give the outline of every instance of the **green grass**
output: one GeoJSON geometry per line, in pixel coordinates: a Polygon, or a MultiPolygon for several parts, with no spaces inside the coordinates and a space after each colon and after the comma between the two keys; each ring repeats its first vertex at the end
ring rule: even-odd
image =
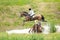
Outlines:
{"type": "Polygon", "coordinates": [[[0,0],[0,5],[6,5],[4,6],[9,5],[22,5],[30,3],[30,0],[24,0],[26,1],[22,0],[0,0]]]}
{"type": "Polygon", "coordinates": [[[7,34],[3,32],[4,33],[0,33],[0,40],[60,40],[60,34],[58,33],[57,35],[57,33],[45,34],[17,34],[7,35],[7,34]]]}
{"type": "MultiPolygon", "coordinates": [[[[6,5],[4,6],[9,5],[22,5],[29,4],[33,1],[31,0],[0,0],[0,5],[6,5]]],[[[40,2],[60,2],[60,0],[38,0],[40,2]]],[[[37,0],[35,0],[33,0],[35,1],[37,0]]]]}

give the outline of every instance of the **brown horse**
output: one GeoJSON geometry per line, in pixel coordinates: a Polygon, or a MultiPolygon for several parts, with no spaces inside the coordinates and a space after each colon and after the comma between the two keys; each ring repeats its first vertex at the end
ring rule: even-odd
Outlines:
{"type": "Polygon", "coordinates": [[[21,17],[25,16],[25,20],[23,22],[29,21],[33,21],[36,20],[46,22],[44,16],[43,15],[39,15],[35,16],[32,18],[30,16],[27,12],[23,12],[20,14],[20,18],[21,17]]]}
{"type": "Polygon", "coordinates": [[[40,24],[35,24],[34,23],[33,28],[30,29],[29,32],[31,31],[35,33],[41,33],[43,28],[42,28],[40,24]]]}

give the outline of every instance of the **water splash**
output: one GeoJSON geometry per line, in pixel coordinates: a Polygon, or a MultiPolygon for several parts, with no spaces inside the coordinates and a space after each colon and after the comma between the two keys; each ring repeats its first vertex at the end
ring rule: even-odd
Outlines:
{"type": "Polygon", "coordinates": [[[55,25],[56,31],[56,32],[60,32],[60,25],[55,25]]]}
{"type": "Polygon", "coordinates": [[[50,24],[48,23],[44,23],[46,24],[42,26],[43,28],[43,32],[41,33],[45,34],[49,34],[50,32],[50,24]]]}
{"type": "Polygon", "coordinates": [[[11,34],[29,34],[29,32],[30,28],[27,29],[15,30],[6,31],[6,33],[11,34]]]}

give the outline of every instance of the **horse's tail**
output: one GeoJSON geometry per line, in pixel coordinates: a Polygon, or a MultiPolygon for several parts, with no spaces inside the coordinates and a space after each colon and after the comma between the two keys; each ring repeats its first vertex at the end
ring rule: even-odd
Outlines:
{"type": "Polygon", "coordinates": [[[42,15],[41,15],[43,23],[44,22],[48,22],[44,19],[46,18],[42,15]]]}

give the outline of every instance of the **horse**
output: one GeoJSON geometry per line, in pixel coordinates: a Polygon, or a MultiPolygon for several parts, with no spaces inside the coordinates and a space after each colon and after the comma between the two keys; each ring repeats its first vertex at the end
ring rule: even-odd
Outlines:
{"type": "Polygon", "coordinates": [[[43,15],[39,15],[35,16],[32,18],[30,16],[28,13],[28,12],[23,11],[20,15],[20,17],[21,17],[25,16],[25,20],[23,20],[23,23],[27,21],[32,21],[36,20],[46,22],[48,21],[45,21],[45,19],[43,15]]]}
{"type": "Polygon", "coordinates": [[[41,25],[39,24],[34,24],[33,27],[28,31],[30,32],[31,31],[35,33],[42,33],[42,29],[43,29],[41,25]]]}

